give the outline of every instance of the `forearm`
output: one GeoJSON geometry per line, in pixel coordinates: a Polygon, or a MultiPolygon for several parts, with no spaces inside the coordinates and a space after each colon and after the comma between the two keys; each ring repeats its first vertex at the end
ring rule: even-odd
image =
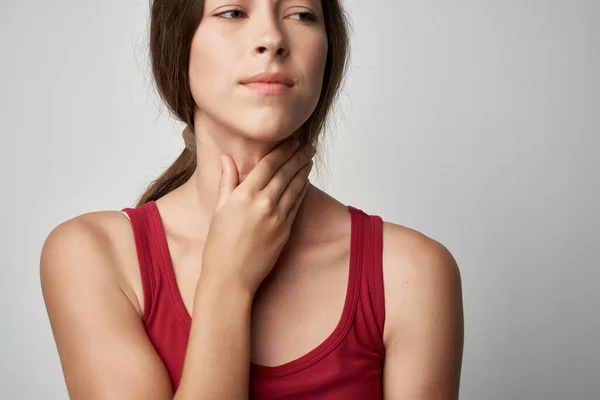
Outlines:
{"type": "Polygon", "coordinates": [[[178,400],[219,399],[230,400],[247,399],[249,390],[250,340],[252,297],[249,293],[235,288],[231,285],[219,285],[205,281],[201,277],[195,295],[191,330],[180,385],[174,399],[178,400]]]}

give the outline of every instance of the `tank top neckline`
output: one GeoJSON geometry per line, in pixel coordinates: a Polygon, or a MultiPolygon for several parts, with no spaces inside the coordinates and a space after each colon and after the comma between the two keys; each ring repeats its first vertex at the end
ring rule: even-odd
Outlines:
{"type": "MultiPolygon", "coordinates": [[[[333,351],[342,341],[350,330],[358,303],[362,262],[362,247],[361,242],[364,223],[361,210],[349,205],[345,205],[351,218],[350,258],[348,272],[348,281],[342,314],[334,330],[316,347],[299,357],[283,364],[275,366],[268,366],[251,362],[250,369],[252,374],[267,377],[280,377],[292,374],[313,365],[333,351]]],[[[150,212],[150,222],[159,244],[160,269],[166,284],[166,288],[172,304],[174,313],[182,326],[189,334],[191,326],[191,317],[183,301],[177,283],[161,216],[155,201],[151,200],[146,204],[150,212]]]]}

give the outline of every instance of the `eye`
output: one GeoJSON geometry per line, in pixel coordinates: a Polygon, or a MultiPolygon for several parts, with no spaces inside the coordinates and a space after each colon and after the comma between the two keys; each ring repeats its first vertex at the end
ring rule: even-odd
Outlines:
{"type": "MultiPolygon", "coordinates": [[[[241,10],[237,9],[231,9],[233,10],[228,10],[215,15],[220,16],[230,13],[234,13],[243,14],[245,13],[241,10]]],[[[239,19],[237,18],[226,18],[229,19],[239,19]]]]}
{"type": "Polygon", "coordinates": [[[303,18],[299,19],[304,22],[316,22],[317,20],[317,16],[309,12],[299,12],[292,15],[300,15],[305,17],[305,19],[301,19],[303,18]]]}
{"type": "MultiPolygon", "coordinates": [[[[302,16],[298,19],[303,22],[315,22],[318,20],[316,15],[313,14],[309,12],[298,12],[300,13],[295,13],[291,15],[297,15],[302,16]]],[[[227,10],[218,14],[215,15],[220,16],[225,16],[223,15],[234,13],[232,14],[237,15],[237,17],[224,17],[227,19],[237,19],[241,18],[244,14],[243,10],[237,9],[233,9],[231,10],[227,10]]]]}

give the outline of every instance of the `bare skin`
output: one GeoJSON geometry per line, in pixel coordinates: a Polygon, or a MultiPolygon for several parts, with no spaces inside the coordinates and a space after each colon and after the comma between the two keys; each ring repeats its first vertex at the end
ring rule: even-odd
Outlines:
{"type": "MultiPolygon", "coordinates": [[[[142,325],[143,293],[130,220],[117,210],[83,214],[56,227],[46,240],[41,257],[42,288],[70,394],[73,399],[124,398],[128,399],[245,398],[246,360],[268,366],[281,365],[310,351],[330,335],[340,318],[347,286],[350,242],[350,216],[345,205],[310,184],[292,224],[290,236],[271,271],[258,286],[262,272],[231,290],[227,286],[202,284],[203,259],[215,208],[219,202],[220,155],[227,154],[241,184],[276,146],[292,136],[313,111],[320,96],[327,46],[320,2],[304,1],[287,9],[275,1],[250,1],[236,8],[218,0],[207,0],[203,18],[193,39],[190,60],[190,85],[197,107],[194,118],[198,169],[187,183],[157,201],[179,287],[186,309],[205,329],[194,336],[189,372],[203,384],[186,379],[186,364],[179,393],[173,393],[165,367],[150,343],[142,325]],[[256,96],[238,81],[258,72],[278,70],[288,73],[296,84],[288,95],[277,98],[256,96]],[[219,346],[234,346],[237,352],[216,371],[203,370],[202,357],[216,357],[219,346]],[[295,18],[307,9],[322,17],[313,23],[295,18]],[[248,286],[250,295],[239,289],[248,286]]],[[[384,369],[384,395],[386,399],[452,399],[458,397],[463,337],[461,278],[454,258],[441,244],[407,227],[385,222],[383,260],[386,315],[384,334],[386,361],[384,369]]],[[[213,261],[211,276],[219,276],[213,261]]]]}
{"type": "MultiPolygon", "coordinates": [[[[386,222],[384,226],[383,266],[386,315],[384,338],[386,349],[386,363],[384,369],[384,399],[458,399],[463,340],[462,296],[459,270],[450,253],[439,243],[409,228],[386,222]]],[[[256,293],[252,307],[251,361],[268,366],[279,365],[299,357],[318,345],[332,332],[341,315],[348,276],[350,221],[345,206],[315,187],[311,187],[298,214],[307,217],[321,216],[314,230],[296,232],[290,239],[275,267],[256,293]]],[[[124,296],[118,307],[126,316],[127,323],[117,332],[118,326],[111,328],[112,316],[101,313],[94,316],[94,322],[106,328],[105,341],[116,335],[128,335],[139,350],[130,354],[131,359],[123,363],[123,355],[99,351],[99,365],[115,363],[110,359],[117,356],[125,369],[114,374],[131,374],[131,369],[126,365],[138,365],[139,379],[154,383],[137,388],[115,387],[114,380],[97,378],[99,387],[111,387],[115,393],[131,393],[130,398],[170,398],[169,380],[165,369],[146,337],[141,323],[143,295],[131,224],[121,212],[107,211],[85,214],[77,218],[79,224],[86,225],[98,251],[110,254],[110,271],[87,270],[93,277],[100,276],[124,296]]],[[[194,294],[200,273],[199,262],[202,258],[202,241],[197,237],[187,237],[178,230],[177,216],[181,209],[176,191],[157,202],[164,224],[179,288],[186,308],[193,315],[194,294]]],[[[63,226],[63,246],[79,243],[81,239],[74,236],[79,228],[63,226]]],[[[67,271],[66,285],[81,286],[82,279],[67,271]]],[[[63,351],[64,364],[80,365],[83,361],[76,355],[69,361],[69,351],[63,351]]],[[[82,304],[82,314],[98,308],[91,304],[82,304]]],[[[66,324],[74,330],[71,321],[58,319],[57,324],[66,324]]],[[[76,326],[77,332],[84,332],[83,327],[76,326]]],[[[86,393],[87,398],[101,398],[86,393]]]]}

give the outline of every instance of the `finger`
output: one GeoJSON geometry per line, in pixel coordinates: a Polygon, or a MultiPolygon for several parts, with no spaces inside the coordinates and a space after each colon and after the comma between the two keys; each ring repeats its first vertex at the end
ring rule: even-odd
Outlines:
{"type": "Polygon", "coordinates": [[[300,170],[306,166],[310,162],[312,157],[315,153],[314,147],[309,144],[302,149],[302,150],[295,153],[293,157],[280,168],[261,192],[272,200],[273,204],[277,203],[285,190],[300,170]]]}
{"type": "Polygon", "coordinates": [[[288,139],[276,147],[261,159],[244,180],[240,186],[244,187],[248,190],[256,192],[261,191],[269,182],[282,165],[290,159],[295,153],[299,145],[299,142],[293,139],[288,139]]]}
{"type": "Polygon", "coordinates": [[[302,190],[308,180],[308,177],[312,168],[313,163],[312,160],[299,171],[287,187],[286,187],[277,204],[277,211],[284,216],[288,214],[302,190]]]}
{"type": "Polygon", "coordinates": [[[286,217],[286,222],[291,225],[295,219],[298,211],[306,195],[310,182],[309,180],[306,180],[305,184],[300,193],[295,200],[286,217]]]}
{"type": "Polygon", "coordinates": [[[217,196],[217,199],[214,211],[217,211],[227,200],[233,190],[238,186],[239,180],[239,174],[236,165],[232,158],[226,155],[221,155],[221,174],[217,196]]]}

